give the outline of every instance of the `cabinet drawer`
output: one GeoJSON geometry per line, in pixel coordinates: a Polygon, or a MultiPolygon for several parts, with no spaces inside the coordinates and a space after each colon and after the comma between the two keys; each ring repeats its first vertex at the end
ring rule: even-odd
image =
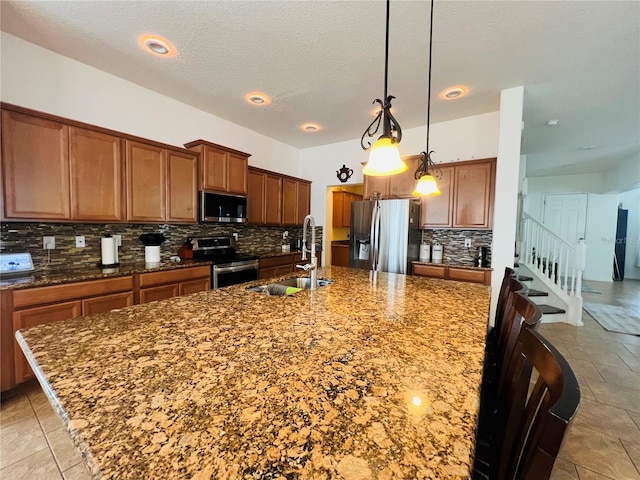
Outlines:
{"type": "Polygon", "coordinates": [[[175,270],[144,273],[139,275],[139,284],[140,288],[171,283],[176,283],[201,278],[210,278],[211,274],[211,267],[207,265],[197,267],[177,269],[175,270]]]}
{"type": "Polygon", "coordinates": [[[203,291],[210,290],[210,281],[208,277],[204,279],[199,279],[181,283],[179,286],[179,295],[187,295],[203,291]]]}
{"type": "Polygon", "coordinates": [[[487,272],[481,270],[477,270],[461,269],[453,267],[449,267],[449,279],[454,280],[469,282],[480,283],[486,283],[486,276],[487,272]]]}
{"type": "Polygon", "coordinates": [[[140,304],[172,298],[179,295],[179,284],[175,284],[163,285],[161,286],[148,288],[140,290],[139,296],[140,304]]]}
{"type": "Polygon", "coordinates": [[[15,309],[61,301],[80,298],[133,290],[133,276],[127,276],[121,277],[74,283],[44,287],[18,290],[13,293],[13,305],[15,309]]]}
{"type": "Polygon", "coordinates": [[[82,300],[82,312],[83,316],[87,316],[95,314],[107,312],[116,309],[122,308],[133,305],[133,292],[125,292],[114,294],[101,296],[82,300]]]}
{"type": "Polygon", "coordinates": [[[285,254],[287,255],[282,255],[271,257],[261,258],[259,261],[259,265],[260,269],[276,266],[291,264],[294,260],[294,258],[300,258],[292,254],[285,254]]]}
{"type": "Polygon", "coordinates": [[[413,275],[432,277],[433,278],[445,278],[446,274],[446,268],[443,266],[434,266],[430,265],[414,264],[413,267],[413,275]]]}

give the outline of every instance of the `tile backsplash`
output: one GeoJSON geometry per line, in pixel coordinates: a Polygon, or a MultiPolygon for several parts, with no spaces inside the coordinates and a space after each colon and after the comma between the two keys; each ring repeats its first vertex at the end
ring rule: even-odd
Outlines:
{"type": "MultiPolygon", "coordinates": [[[[465,266],[473,266],[474,261],[477,251],[477,247],[484,246],[490,247],[492,243],[492,231],[486,230],[466,230],[426,229],[422,231],[422,239],[423,243],[432,244],[438,243],[443,246],[443,263],[465,266]],[[465,248],[465,238],[471,239],[471,248],[465,248]]],[[[488,259],[490,262],[490,254],[488,259]]]]}
{"type": "MultiPolygon", "coordinates": [[[[257,226],[214,224],[180,225],[159,224],[72,224],[11,222],[0,224],[0,252],[5,253],[26,251],[31,253],[36,268],[42,268],[47,265],[48,251],[43,248],[43,236],[55,236],[55,249],[50,250],[49,268],[55,268],[94,265],[100,262],[101,249],[100,240],[105,234],[122,235],[122,245],[119,251],[119,258],[122,263],[133,262],[144,262],[144,246],[138,238],[142,233],[161,233],[167,238],[161,247],[161,261],[168,261],[178,250],[188,237],[230,236],[234,233],[238,234],[237,251],[259,250],[266,251],[280,249],[282,245],[302,235],[302,228],[298,226],[257,226]],[[85,237],[86,248],[76,248],[75,238],[78,234],[85,237]],[[290,232],[287,241],[283,240],[284,231],[290,232]]],[[[322,227],[316,227],[316,237],[318,244],[322,238],[322,227]]]]}

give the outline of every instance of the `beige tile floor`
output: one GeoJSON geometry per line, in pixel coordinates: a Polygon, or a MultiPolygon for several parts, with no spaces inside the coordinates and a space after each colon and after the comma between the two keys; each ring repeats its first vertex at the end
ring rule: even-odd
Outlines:
{"type": "MultiPolygon", "coordinates": [[[[607,332],[587,314],[583,312],[584,327],[575,327],[564,324],[543,324],[540,330],[566,357],[579,379],[582,393],[582,403],[575,420],[569,430],[552,475],[552,480],[640,480],[640,337],[607,332]]],[[[11,398],[3,399],[0,411],[0,480],[82,480],[90,477],[62,425],[36,382],[32,382],[11,398]]],[[[627,280],[613,283],[587,282],[601,294],[584,294],[585,301],[618,305],[632,304],[640,305],[640,281],[627,280]]]]}

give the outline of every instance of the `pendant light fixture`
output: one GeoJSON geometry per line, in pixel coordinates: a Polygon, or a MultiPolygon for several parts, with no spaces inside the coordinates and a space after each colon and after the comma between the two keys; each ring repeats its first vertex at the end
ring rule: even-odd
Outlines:
{"type": "Polygon", "coordinates": [[[437,195],[441,194],[434,177],[429,172],[429,167],[434,165],[430,155],[435,152],[429,150],[430,105],[431,101],[431,88],[432,66],[433,12],[434,1],[431,0],[430,23],[429,55],[428,74],[428,94],[426,136],[426,150],[421,153],[422,159],[420,164],[415,173],[415,178],[417,182],[413,195],[418,196],[437,195]]]}
{"type": "Polygon", "coordinates": [[[375,118],[364,132],[361,139],[361,147],[365,150],[371,149],[368,161],[363,170],[363,175],[376,176],[383,176],[399,174],[409,169],[406,164],[401,158],[398,147],[402,137],[401,127],[391,113],[391,100],[396,97],[387,94],[388,74],[389,28],[389,10],[390,0],[386,1],[386,22],[384,92],[383,99],[376,99],[373,103],[378,103],[381,107],[375,118]],[[382,134],[373,145],[367,139],[365,145],[365,137],[375,137],[382,123],[382,134]]]}

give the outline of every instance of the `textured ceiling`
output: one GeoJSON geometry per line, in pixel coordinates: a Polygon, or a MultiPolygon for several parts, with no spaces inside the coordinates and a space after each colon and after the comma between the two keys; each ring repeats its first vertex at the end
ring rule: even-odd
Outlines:
{"type": "MultiPolygon", "coordinates": [[[[358,138],[371,120],[372,101],[383,95],[385,3],[381,1],[17,1],[1,1],[1,27],[4,31],[131,81],[298,148],[303,148],[358,138]],[[136,42],[145,33],[162,35],[177,47],[177,56],[162,60],[144,52],[136,42]],[[245,103],[245,93],[262,90],[273,99],[270,105],[260,108],[245,103]],[[323,129],[312,134],[301,131],[300,124],[317,122],[323,129]]],[[[435,2],[432,104],[432,123],[498,110],[500,90],[525,85],[523,152],[527,154],[528,175],[601,171],[624,159],[640,158],[640,1],[447,1],[435,2]],[[442,101],[436,95],[447,86],[465,84],[471,92],[457,101],[442,101]],[[559,119],[558,127],[545,126],[548,119],[559,119]],[[596,145],[597,149],[579,150],[582,145],[596,145]]],[[[397,118],[404,129],[422,125],[426,122],[428,42],[428,1],[391,1],[389,92],[398,98],[393,103],[397,118]]]]}

